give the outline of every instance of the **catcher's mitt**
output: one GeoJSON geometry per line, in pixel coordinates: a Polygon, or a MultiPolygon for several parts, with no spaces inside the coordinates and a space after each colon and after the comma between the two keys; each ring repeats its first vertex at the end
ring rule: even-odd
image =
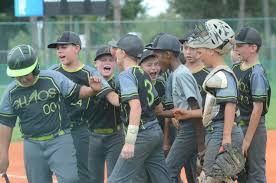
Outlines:
{"type": "Polygon", "coordinates": [[[204,149],[204,150],[200,152],[197,154],[196,167],[196,173],[197,177],[200,176],[203,166],[205,153],[206,151],[206,149],[204,149]]]}
{"type": "Polygon", "coordinates": [[[230,144],[224,144],[223,147],[223,152],[220,152],[217,156],[215,162],[214,166],[213,164],[212,177],[216,177],[218,179],[223,179],[226,177],[234,177],[240,172],[244,169],[245,163],[245,159],[241,152],[235,147],[234,147],[230,144]]]}

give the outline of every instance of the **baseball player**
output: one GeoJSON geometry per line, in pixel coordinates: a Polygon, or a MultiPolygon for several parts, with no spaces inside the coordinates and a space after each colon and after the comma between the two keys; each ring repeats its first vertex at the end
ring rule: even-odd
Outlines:
{"type": "Polygon", "coordinates": [[[70,125],[70,120],[67,115],[65,107],[65,100],[75,102],[82,98],[88,97],[101,90],[101,85],[99,79],[89,81],[94,87],[81,86],[74,83],[58,72],[50,70],[39,70],[38,58],[32,47],[28,45],[19,45],[8,52],[8,63],[7,72],[8,76],[15,78],[6,89],[2,97],[0,108],[0,173],[6,172],[9,164],[8,152],[12,134],[12,130],[18,118],[21,132],[24,139],[24,159],[27,178],[29,182],[52,183],[52,174],[56,175],[58,182],[65,183],[76,183],[78,180],[78,176],[76,156],[76,152],[71,134],[70,125]]]}
{"type": "MultiPolygon", "coordinates": [[[[203,170],[201,175],[200,182],[214,182],[218,179],[212,175],[212,169],[218,153],[223,151],[222,145],[229,144],[235,145],[237,147],[241,147],[243,136],[241,129],[234,122],[236,109],[237,95],[237,82],[234,74],[229,67],[225,65],[223,55],[230,52],[234,43],[234,33],[231,27],[223,21],[215,19],[211,19],[202,24],[197,25],[191,37],[187,43],[189,47],[196,49],[197,56],[204,62],[207,67],[214,68],[207,76],[203,84],[203,89],[207,92],[202,120],[205,128],[205,137],[206,151],[204,159],[203,170]]],[[[225,177],[225,182],[232,181],[225,177]]]]}
{"type": "MultiPolygon", "coordinates": [[[[49,68],[60,72],[73,81],[81,85],[89,86],[88,78],[91,76],[96,76],[101,77],[101,76],[96,69],[89,66],[85,65],[79,60],[78,55],[81,50],[81,41],[79,37],[76,33],[68,31],[64,31],[57,41],[48,45],[48,48],[55,48],[57,56],[60,60],[61,64],[56,64],[49,68]]],[[[81,99],[76,102],[66,101],[66,106],[71,122],[71,131],[75,147],[76,147],[76,153],[78,165],[78,171],[81,183],[86,183],[91,182],[89,179],[88,166],[88,162],[89,140],[90,133],[87,126],[87,118],[92,110],[89,106],[89,102],[91,101],[91,98],[87,99],[81,99]],[[88,113],[87,117],[85,113],[88,113]]],[[[101,80],[102,84],[102,90],[96,96],[106,97],[112,99],[113,94],[116,95],[112,90],[106,81],[102,78],[101,80]]]]}
{"type": "MultiPolygon", "coordinates": [[[[153,51],[148,50],[144,50],[144,51],[141,58],[138,63],[145,72],[149,75],[153,85],[157,91],[158,95],[161,99],[162,104],[165,105],[165,82],[163,78],[164,77],[159,77],[159,74],[161,69],[159,65],[159,62],[157,58],[154,54],[153,51]]],[[[169,121],[166,119],[168,118],[158,117],[158,120],[164,134],[164,140],[163,149],[165,153],[165,155],[167,154],[170,146],[169,133],[169,121]]]]}
{"type": "Polygon", "coordinates": [[[125,139],[125,143],[122,149],[121,154],[115,166],[111,175],[108,180],[108,183],[120,182],[121,183],[128,182],[140,171],[143,166],[149,173],[152,182],[160,182],[165,183],[170,182],[168,172],[165,163],[165,158],[162,149],[163,140],[162,137],[162,131],[154,113],[154,107],[160,102],[150,80],[150,78],[137,64],[138,59],[141,55],[144,48],[142,40],[136,36],[128,34],[120,39],[117,44],[117,52],[116,50],[117,64],[122,72],[119,75],[121,110],[121,118],[127,127],[127,131],[125,139]]]}
{"type": "MultiPolygon", "coordinates": [[[[171,88],[167,90],[170,91],[172,98],[174,106],[175,107],[186,109],[190,111],[194,111],[199,116],[194,116],[189,119],[181,120],[180,123],[180,127],[177,134],[166,160],[172,182],[178,182],[178,176],[182,167],[183,167],[184,163],[193,157],[197,154],[196,136],[195,129],[195,124],[192,118],[201,116],[201,98],[200,93],[195,80],[191,73],[180,61],[178,57],[180,52],[180,42],[174,36],[167,34],[162,34],[159,38],[154,40],[152,47],[148,47],[147,49],[154,50],[155,55],[157,56],[162,70],[170,69],[172,72],[171,77],[168,79],[171,80],[171,88]]],[[[196,176],[194,176],[193,182],[197,181],[196,180],[196,176]]],[[[195,167],[192,169],[195,170],[195,167]]]]}
{"type": "MultiPolygon", "coordinates": [[[[188,46],[187,43],[189,36],[190,35],[186,36],[185,37],[185,38],[179,40],[182,44],[182,49],[185,60],[185,65],[192,73],[194,77],[197,82],[198,86],[202,99],[202,106],[204,106],[205,96],[206,98],[206,92],[202,89],[202,85],[205,79],[209,72],[202,62],[198,59],[196,54],[196,50],[188,46]]],[[[204,129],[201,120],[197,120],[196,130],[198,150],[201,154],[203,152],[205,148],[204,141],[204,129]]],[[[188,182],[192,182],[194,175],[190,174],[192,172],[196,172],[195,170],[191,170],[189,169],[196,167],[192,164],[195,164],[197,156],[195,156],[187,162],[184,165],[186,173],[186,177],[188,182]]],[[[180,114],[181,110],[181,109],[177,110],[176,108],[174,112],[178,111],[180,114]]],[[[197,174],[199,173],[198,171],[197,174]]]]}
{"type": "Polygon", "coordinates": [[[266,183],[266,173],[265,169],[266,165],[266,149],[267,135],[265,121],[265,115],[268,111],[270,101],[271,89],[265,72],[259,60],[259,51],[262,45],[262,40],[257,30],[251,27],[246,27],[241,29],[239,33],[236,36],[236,45],[235,50],[241,58],[241,63],[236,64],[233,66],[233,70],[236,75],[239,82],[239,88],[238,106],[240,110],[240,116],[239,125],[241,126],[245,136],[242,145],[242,152],[247,158],[247,163],[246,176],[238,182],[255,183],[266,183]]]}
{"type": "MultiPolygon", "coordinates": [[[[89,124],[89,128],[92,134],[90,137],[89,146],[89,154],[88,158],[89,162],[89,170],[91,179],[91,183],[104,183],[104,173],[105,161],[107,166],[107,176],[109,177],[111,174],[122,149],[124,142],[124,135],[120,118],[120,108],[112,105],[106,99],[101,97],[96,96],[91,99],[91,103],[92,109],[88,118],[89,124]]],[[[114,71],[116,64],[116,62],[110,51],[110,47],[104,46],[97,50],[95,59],[94,60],[97,69],[101,74],[108,82],[111,87],[116,91],[118,91],[119,84],[117,79],[114,75],[114,71]]]]}

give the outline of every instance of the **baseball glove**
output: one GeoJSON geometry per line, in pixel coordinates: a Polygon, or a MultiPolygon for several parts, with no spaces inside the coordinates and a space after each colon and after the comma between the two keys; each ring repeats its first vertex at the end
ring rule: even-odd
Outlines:
{"type": "Polygon", "coordinates": [[[223,147],[223,151],[218,154],[216,158],[215,163],[213,166],[212,175],[212,177],[216,177],[216,179],[222,179],[222,180],[226,177],[234,177],[240,172],[244,169],[245,163],[245,159],[241,152],[235,147],[234,147],[230,144],[224,144],[223,147]]]}

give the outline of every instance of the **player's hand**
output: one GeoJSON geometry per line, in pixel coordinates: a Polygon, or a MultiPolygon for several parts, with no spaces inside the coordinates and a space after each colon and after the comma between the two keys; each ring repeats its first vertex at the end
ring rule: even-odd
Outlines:
{"type": "Polygon", "coordinates": [[[245,139],[243,140],[242,149],[242,154],[246,157],[247,157],[247,153],[250,146],[250,143],[245,139]]]}
{"type": "Polygon", "coordinates": [[[176,129],[179,129],[180,128],[180,124],[179,121],[174,118],[171,119],[172,123],[176,129]]]}
{"type": "Polygon", "coordinates": [[[170,145],[163,144],[163,149],[165,157],[167,157],[168,154],[170,149],[170,145]]]}
{"type": "Polygon", "coordinates": [[[189,114],[190,114],[188,110],[179,108],[174,108],[173,111],[174,117],[178,120],[182,120],[189,119],[189,114]]]}
{"type": "Polygon", "coordinates": [[[1,154],[0,155],[0,174],[6,173],[7,169],[8,169],[9,163],[8,157],[9,156],[3,155],[5,153],[1,154]]]}
{"type": "Polygon", "coordinates": [[[89,84],[91,88],[92,88],[94,92],[98,92],[101,91],[101,82],[100,78],[95,76],[91,76],[89,79],[89,84]]]}
{"type": "Polygon", "coordinates": [[[135,145],[131,144],[126,144],[128,143],[124,144],[123,149],[122,147],[121,155],[123,159],[131,159],[134,155],[134,151],[135,145]]]}

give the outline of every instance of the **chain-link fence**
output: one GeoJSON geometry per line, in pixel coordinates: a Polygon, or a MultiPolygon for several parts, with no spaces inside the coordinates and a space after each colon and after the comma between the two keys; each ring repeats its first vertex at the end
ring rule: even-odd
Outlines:
{"type": "MultiPolygon", "coordinates": [[[[1,38],[0,47],[0,77],[2,78],[0,81],[0,85],[5,85],[12,80],[6,76],[6,58],[8,50],[19,44],[30,44],[38,51],[40,59],[39,60],[42,68],[46,68],[53,64],[58,62],[55,51],[54,49],[48,49],[47,45],[56,40],[59,35],[64,31],[69,30],[80,34],[83,44],[83,48],[81,52],[80,57],[83,62],[88,64],[94,57],[96,49],[101,45],[105,44],[113,38],[117,39],[121,36],[127,33],[132,32],[136,33],[142,37],[145,43],[148,43],[157,32],[167,32],[173,34],[178,37],[182,37],[192,29],[194,25],[199,20],[184,20],[180,21],[172,20],[155,20],[153,21],[127,21],[118,23],[114,22],[93,22],[83,21],[61,22],[44,22],[40,21],[32,22],[0,22],[0,29],[1,38]]],[[[261,61],[265,67],[269,76],[272,85],[276,87],[276,81],[271,80],[276,77],[276,54],[275,50],[276,44],[276,18],[252,18],[243,20],[243,25],[255,27],[262,35],[264,43],[261,50],[261,61]],[[269,21],[269,26],[264,23],[269,21]]],[[[240,27],[241,20],[237,19],[227,19],[226,22],[230,24],[233,29],[236,30],[240,27]]]]}

